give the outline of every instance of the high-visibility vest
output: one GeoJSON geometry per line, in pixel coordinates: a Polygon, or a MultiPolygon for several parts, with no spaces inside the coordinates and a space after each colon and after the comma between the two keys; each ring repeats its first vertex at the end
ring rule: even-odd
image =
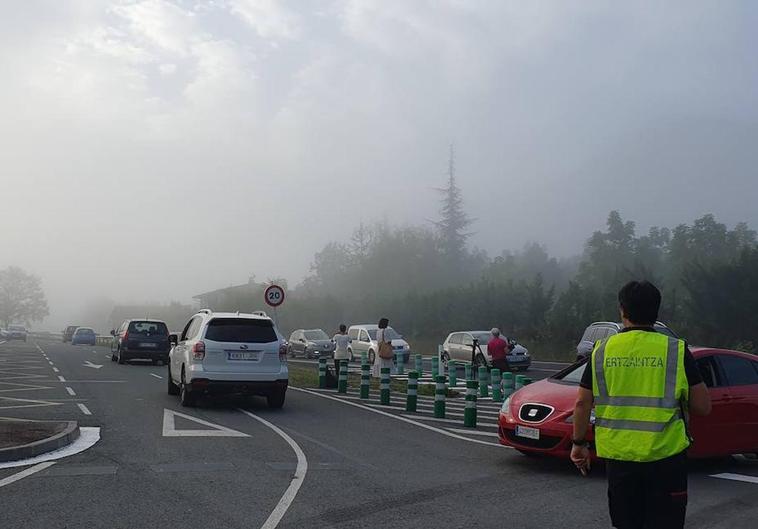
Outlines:
{"type": "Polygon", "coordinates": [[[617,460],[644,462],[655,461],[678,454],[687,448],[690,443],[682,413],[688,401],[689,388],[684,367],[685,345],[683,341],[655,332],[635,330],[617,334],[596,344],[591,357],[593,372],[593,392],[595,404],[595,446],[598,457],[617,460]]]}

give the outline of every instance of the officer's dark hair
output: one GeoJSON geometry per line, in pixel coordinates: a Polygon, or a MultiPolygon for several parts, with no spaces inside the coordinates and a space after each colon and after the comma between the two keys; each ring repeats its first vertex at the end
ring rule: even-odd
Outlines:
{"type": "Polygon", "coordinates": [[[378,328],[382,329],[386,329],[387,328],[389,324],[389,320],[386,318],[381,318],[378,323],[378,328]]]}
{"type": "Polygon", "coordinates": [[[339,330],[341,333],[345,333],[347,329],[346,325],[344,324],[340,324],[339,326],[339,330]]]}
{"type": "Polygon", "coordinates": [[[634,324],[649,325],[653,325],[657,320],[661,302],[661,294],[657,287],[648,281],[630,281],[619,290],[618,297],[619,303],[625,317],[634,324]]]}

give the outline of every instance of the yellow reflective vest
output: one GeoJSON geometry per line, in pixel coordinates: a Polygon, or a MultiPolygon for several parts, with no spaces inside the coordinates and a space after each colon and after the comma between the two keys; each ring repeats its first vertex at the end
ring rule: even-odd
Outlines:
{"type": "Polygon", "coordinates": [[[593,392],[595,404],[595,442],[597,455],[602,458],[626,461],[646,462],[655,461],[678,454],[690,445],[682,412],[688,401],[689,387],[684,367],[685,342],[656,332],[633,330],[615,335],[596,344],[591,357],[593,373],[593,392]]]}

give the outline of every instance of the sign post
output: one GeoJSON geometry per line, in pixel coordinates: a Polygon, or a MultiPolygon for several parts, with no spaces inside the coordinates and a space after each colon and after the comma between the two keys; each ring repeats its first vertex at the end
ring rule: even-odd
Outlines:
{"type": "Polygon", "coordinates": [[[285,291],[280,285],[273,284],[268,286],[264,292],[264,299],[265,303],[273,308],[277,326],[278,326],[277,307],[283,304],[285,297],[285,291]]]}

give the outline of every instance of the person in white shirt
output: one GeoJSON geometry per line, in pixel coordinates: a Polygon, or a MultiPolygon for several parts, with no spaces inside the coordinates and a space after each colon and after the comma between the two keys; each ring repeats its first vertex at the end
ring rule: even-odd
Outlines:
{"type": "Polygon", "coordinates": [[[336,345],[334,356],[335,374],[339,376],[339,365],[342,360],[350,360],[350,354],[348,350],[348,347],[351,342],[351,340],[347,334],[347,328],[345,324],[341,324],[339,327],[339,333],[335,334],[332,340],[336,345]]]}

